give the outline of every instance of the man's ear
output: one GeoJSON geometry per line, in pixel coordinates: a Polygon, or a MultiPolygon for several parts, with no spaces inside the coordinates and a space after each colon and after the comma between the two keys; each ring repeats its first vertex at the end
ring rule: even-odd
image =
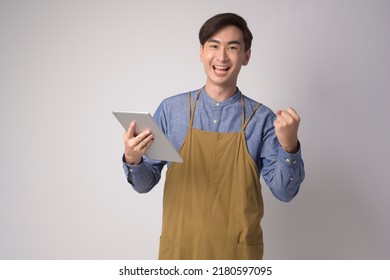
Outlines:
{"type": "Polygon", "coordinates": [[[251,54],[251,49],[250,49],[246,51],[243,63],[243,66],[246,66],[249,62],[251,54]]]}
{"type": "Polygon", "coordinates": [[[202,45],[200,45],[200,62],[203,63],[204,61],[203,56],[203,52],[204,46],[202,45]]]}

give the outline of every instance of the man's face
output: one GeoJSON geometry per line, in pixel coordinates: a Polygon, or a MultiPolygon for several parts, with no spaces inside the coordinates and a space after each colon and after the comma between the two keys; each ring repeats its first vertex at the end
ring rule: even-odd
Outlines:
{"type": "Polygon", "coordinates": [[[235,87],[237,82],[237,78],[242,65],[247,65],[250,57],[250,48],[246,53],[243,38],[243,34],[241,30],[234,26],[226,26],[214,34],[200,49],[200,59],[204,66],[207,77],[207,83],[217,86],[230,87],[235,87]]]}

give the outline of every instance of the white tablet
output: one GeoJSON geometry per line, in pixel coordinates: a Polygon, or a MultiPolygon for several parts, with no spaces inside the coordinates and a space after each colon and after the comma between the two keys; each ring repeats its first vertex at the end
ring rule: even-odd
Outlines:
{"type": "Polygon", "coordinates": [[[136,121],[136,135],[148,129],[152,131],[154,138],[152,145],[148,148],[145,154],[149,159],[166,161],[173,162],[184,162],[180,155],[176,150],[171,144],[165,134],[161,130],[151,115],[147,112],[137,112],[117,111],[113,111],[114,115],[126,131],[128,129],[132,121],[136,121]]]}

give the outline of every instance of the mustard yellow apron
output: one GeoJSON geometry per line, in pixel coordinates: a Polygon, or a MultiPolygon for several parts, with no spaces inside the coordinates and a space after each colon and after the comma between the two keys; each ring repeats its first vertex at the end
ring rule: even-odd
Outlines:
{"type": "Polygon", "coordinates": [[[260,222],[263,215],[263,202],[258,168],[247,149],[245,134],[245,128],[260,104],[254,110],[249,118],[245,122],[245,103],[241,94],[242,110],[242,128],[240,132],[225,133],[209,132],[193,128],[194,114],[200,91],[198,92],[192,111],[190,93],[189,98],[190,124],[185,140],[180,150],[185,163],[174,163],[168,168],[164,190],[162,231],[160,239],[159,259],[262,259],[263,253],[263,237],[260,222]]]}

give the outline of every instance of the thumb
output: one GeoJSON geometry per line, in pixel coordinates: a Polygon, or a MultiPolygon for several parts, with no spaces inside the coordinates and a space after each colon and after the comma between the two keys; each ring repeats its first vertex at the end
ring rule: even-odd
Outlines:
{"type": "Polygon", "coordinates": [[[135,121],[132,121],[130,124],[126,134],[127,134],[128,137],[131,138],[129,137],[134,137],[135,133],[135,129],[136,125],[135,121]]]}

